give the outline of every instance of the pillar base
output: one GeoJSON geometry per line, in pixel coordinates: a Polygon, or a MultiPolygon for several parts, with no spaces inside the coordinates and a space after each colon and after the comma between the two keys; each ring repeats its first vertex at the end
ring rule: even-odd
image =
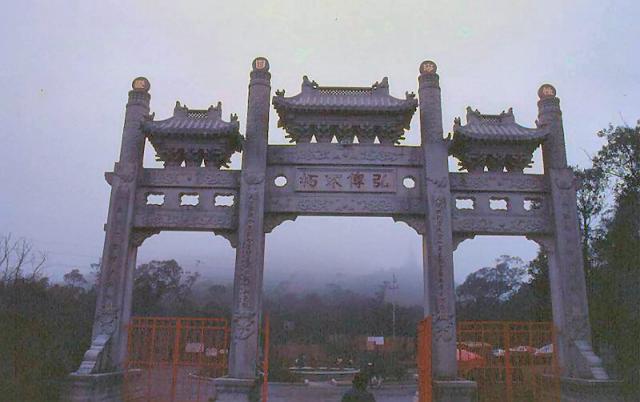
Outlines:
{"type": "Polygon", "coordinates": [[[432,384],[433,388],[433,402],[470,402],[474,401],[477,388],[477,383],[473,381],[461,380],[434,380],[432,384]]]}
{"type": "Polygon", "coordinates": [[[560,382],[561,390],[561,402],[621,402],[625,400],[622,395],[620,381],[568,378],[561,378],[560,382]]]}
{"type": "Polygon", "coordinates": [[[223,377],[215,379],[216,394],[217,394],[216,402],[250,402],[259,401],[259,389],[256,388],[256,381],[253,379],[243,379],[227,377],[223,377]]]}
{"type": "Polygon", "coordinates": [[[93,374],[81,374],[73,373],[68,376],[67,383],[61,396],[61,400],[67,402],[84,402],[88,401],[103,402],[119,402],[123,400],[123,392],[124,372],[118,372],[93,374]]]}

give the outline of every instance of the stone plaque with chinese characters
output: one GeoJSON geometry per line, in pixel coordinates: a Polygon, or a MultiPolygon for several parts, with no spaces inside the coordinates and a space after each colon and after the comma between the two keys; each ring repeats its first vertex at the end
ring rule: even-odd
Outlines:
{"type": "Polygon", "coordinates": [[[375,193],[392,193],[396,192],[396,171],[393,169],[330,169],[302,168],[296,170],[295,186],[295,190],[299,192],[352,192],[375,193]]]}

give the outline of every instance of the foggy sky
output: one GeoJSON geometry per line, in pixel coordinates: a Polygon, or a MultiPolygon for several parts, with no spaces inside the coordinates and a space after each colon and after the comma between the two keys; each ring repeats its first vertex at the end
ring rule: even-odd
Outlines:
{"type": "MultiPolygon", "coordinates": [[[[569,163],[584,165],[603,142],[593,134],[610,124],[634,123],[640,116],[639,27],[640,3],[633,1],[342,1],[176,2],[156,1],[34,1],[6,2],[0,16],[0,123],[0,233],[30,238],[38,248],[48,252],[47,274],[57,277],[75,267],[84,270],[101,255],[110,188],[102,176],[117,160],[127,94],[132,78],[143,74],[151,81],[152,109],[160,120],[171,115],[176,99],[194,108],[203,108],[222,100],[224,117],[237,112],[244,133],[248,76],[252,59],[262,55],[270,60],[273,90],[283,88],[295,95],[305,74],[322,85],[366,86],[388,75],[392,95],[402,97],[405,91],[417,91],[418,66],[423,59],[436,60],[441,80],[445,130],[451,129],[453,118],[462,115],[467,104],[489,114],[513,107],[518,123],[534,127],[538,86],[545,82],[554,84],[562,101],[569,163]]],[[[313,272],[316,277],[330,279],[337,271],[356,274],[407,267],[412,259],[417,273],[421,259],[421,241],[413,230],[388,218],[300,218],[295,222],[286,222],[267,237],[266,275],[313,272]]],[[[235,253],[224,238],[202,233],[165,233],[148,239],[140,250],[138,262],[161,258],[176,258],[184,267],[231,276],[235,253]]],[[[455,254],[456,282],[505,253],[531,260],[538,247],[524,239],[486,237],[464,242],[455,254]]],[[[276,127],[276,113],[271,111],[270,143],[284,143],[284,132],[276,127]]],[[[405,143],[419,144],[419,125],[416,114],[405,143]]],[[[145,166],[155,166],[152,149],[148,147],[145,166]]],[[[238,154],[232,167],[239,168],[238,154]]]]}

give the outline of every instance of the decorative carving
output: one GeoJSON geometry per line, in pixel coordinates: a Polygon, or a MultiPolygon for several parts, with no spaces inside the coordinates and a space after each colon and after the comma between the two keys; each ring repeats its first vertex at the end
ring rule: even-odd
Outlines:
{"type": "Polygon", "coordinates": [[[347,146],[337,146],[333,144],[303,144],[295,146],[277,145],[268,145],[268,165],[322,164],[347,164],[407,166],[423,166],[423,153],[421,147],[413,146],[377,146],[373,145],[347,146]]]}
{"type": "Polygon", "coordinates": [[[446,187],[448,183],[448,177],[441,177],[437,179],[434,179],[430,177],[427,177],[425,181],[430,182],[434,184],[437,188],[441,188],[441,189],[446,187]]]}
{"type": "Polygon", "coordinates": [[[255,333],[257,326],[257,320],[256,322],[257,314],[254,312],[239,312],[234,314],[232,321],[233,327],[233,338],[237,340],[246,340],[255,333]]]}
{"type": "Polygon", "coordinates": [[[461,234],[454,234],[453,237],[453,249],[454,251],[458,248],[459,244],[466,240],[469,240],[475,238],[476,234],[470,234],[465,233],[461,234]]]}
{"type": "Polygon", "coordinates": [[[255,185],[263,183],[265,178],[265,174],[261,172],[245,172],[242,177],[246,183],[251,185],[255,185]]]}
{"type": "Polygon", "coordinates": [[[349,168],[338,169],[316,168],[296,168],[294,187],[297,192],[337,192],[346,193],[350,192],[361,193],[395,193],[397,190],[397,173],[395,169],[349,168]]]}
{"type": "Polygon", "coordinates": [[[184,210],[164,210],[158,207],[138,209],[135,214],[134,221],[134,227],[152,230],[211,230],[218,229],[235,230],[237,225],[237,220],[235,214],[235,208],[220,208],[212,209],[205,211],[200,211],[189,208],[184,210]]]}
{"type": "Polygon", "coordinates": [[[406,223],[409,227],[413,228],[419,235],[426,235],[426,224],[424,215],[392,215],[393,220],[396,222],[402,222],[406,223]]]}
{"type": "Polygon", "coordinates": [[[455,314],[450,314],[444,317],[435,319],[433,323],[433,336],[436,341],[446,342],[450,342],[454,340],[455,328],[455,314]]]}
{"type": "Polygon", "coordinates": [[[270,233],[279,225],[285,221],[294,221],[297,219],[298,215],[294,213],[269,213],[264,216],[264,233],[270,233]]]}
{"type": "Polygon", "coordinates": [[[252,310],[256,306],[253,306],[253,302],[257,296],[255,293],[255,288],[256,274],[254,266],[254,262],[257,258],[256,251],[259,246],[259,239],[256,239],[256,229],[257,219],[256,212],[258,208],[259,197],[257,188],[250,188],[247,197],[247,221],[243,223],[245,227],[241,229],[240,234],[244,238],[240,239],[242,243],[240,248],[236,266],[236,274],[235,278],[238,282],[236,286],[238,290],[238,296],[237,305],[240,311],[252,310]]]}
{"type": "Polygon", "coordinates": [[[107,365],[107,357],[109,354],[112,336],[105,334],[99,334],[93,339],[89,348],[85,353],[79,368],[75,373],[81,375],[93,374],[105,371],[108,369],[107,365]]]}
{"type": "Polygon", "coordinates": [[[237,231],[235,230],[218,229],[214,229],[213,232],[216,235],[222,236],[228,240],[233,248],[237,248],[238,240],[237,231]]]}
{"type": "Polygon", "coordinates": [[[512,173],[494,173],[486,172],[484,173],[450,173],[449,176],[451,191],[466,191],[501,192],[507,191],[514,192],[523,192],[536,193],[547,192],[547,187],[543,175],[512,173]]]}
{"type": "Polygon", "coordinates": [[[514,217],[506,216],[501,217],[497,216],[463,216],[459,212],[454,212],[453,216],[452,225],[454,233],[469,233],[487,235],[510,234],[515,235],[544,234],[554,233],[551,224],[546,217],[542,216],[527,217],[513,216],[514,217]]]}
{"type": "Polygon", "coordinates": [[[152,235],[158,234],[162,231],[158,229],[133,229],[130,236],[130,243],[136,247],[140,247],[145,240],[152,235]]]}
{"type": "Polygon", "coordinates": [[[415,215],[424,213],[424,206],[419,198],[411,198],[395,195],[381,195],[374,197],[367,194],[356,194],[352,193],[348,195],[337,193],[332,194],[326,194],[275,196],[270,196],[265,204],[266,211],[270,213],[294,213],[298,215],[329,214],[355,214],[372,216],[415,215]]]}
{"type": "Polygon", "coordinates": [[[200,187],[209,188],[224,188],[235,189],[239,188],[239,183],[240,171],[234,170],[220,170],[196,168],[188,168],[165,169],[151,169],[147,168],[143,169],[143,176],[139,186],[144,186],[153,187],[157,186],[168,187],[185,187],[196,188],[200,187]]]}

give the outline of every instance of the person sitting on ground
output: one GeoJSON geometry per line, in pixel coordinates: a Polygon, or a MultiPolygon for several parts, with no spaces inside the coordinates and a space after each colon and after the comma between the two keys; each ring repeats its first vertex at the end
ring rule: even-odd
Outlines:
{"type": "Polygon", "coordinates": [[[368,379],[366,375],[362,373],[357,373],[354,377],[352,384],[353,384],[352,388],[343,395],[342,402],[375,402],[375,398],[371,393],[366,390],[368,381],[368,379]]]}

